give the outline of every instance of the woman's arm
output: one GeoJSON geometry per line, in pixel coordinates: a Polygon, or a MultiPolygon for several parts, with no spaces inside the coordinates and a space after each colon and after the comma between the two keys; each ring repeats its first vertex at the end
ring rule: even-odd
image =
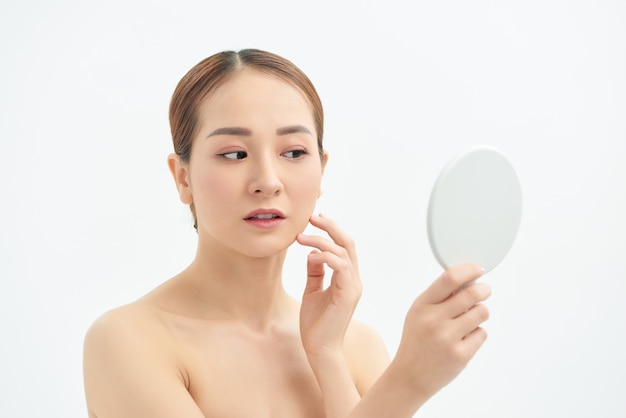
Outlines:
{"type": "Polygon", "coordinates": [[[146,332],[150,332],[150,325],[143,323],[140,319],[112,310],[96,321],[86,335],[84,347],[84,379],[87,404],[90,416],[100,418],[135,418],[140,417],[163,418],[181,417],[190,418],[205,418],[185,387],[184,378],[168,356],[167,351],[161,348],[167,344],[154,343],[154,335],[150,334],[150,339],[143,337],[146,332]]]}
{"type": "Polygon", "coordinates": [[[489,317],[487,308],[480,303],[490,296],[490,290],[486,283],[467,285],[482,275],[482,268],[473,264],[466,264],[448,269],[421,295],[414,302],[407,315],[402,338],[398,351],[390,365],[348,416],[352,418],[381,417],[411,417],[431,397],[459,374],[486,340],[486,332],[479,326],[489,317]]]}
{"type": "Polygon", "coordinates": [[[467,285],[482,275],[482,268],[473,264],[466,264],[448,269],[416,300],[407,314],[402,340],[394,360],[362,399],[352,379],[342,348],[347,328],[361,293],[361,289],[354,243],[335,223],[325,217],[312,216],[311,224],[327,232],[332,240],[302,235],[298,237],[299,243],[319,249],[309,255],[307,283],[301,309],[301,334],[304,347],[323,394],[327,417],[368,417],[372,416],[411,417],[422,404],[453,379],[465,366],[486,339],[486,333],[478,326],[488,318],[488,311],[482,303],[491,293],[486,284],[467,285]],[[324,263],[333,270],[330,285],[324,290],[324,263]]]}
{"type": "Polygon", "coordinates": [[[310,221],[312,225],[326,232],[330,239],[317,236],[299,234],[297,238],[299,243],[317,249],[309,254],[307,262],[307,279],[300,311],[300,330],[302,342],[310,365],[318,382],[324,402],[326,418],[346,417],[359,401],[360,397],[345,357],[344,346],[344,339],[353,314],[361,294],[361,286],[354,242],[334,221],[324,216],[313,215],[310,221]],[[333,270],[329,286],[324,286],[325,264],[333,270]]]}

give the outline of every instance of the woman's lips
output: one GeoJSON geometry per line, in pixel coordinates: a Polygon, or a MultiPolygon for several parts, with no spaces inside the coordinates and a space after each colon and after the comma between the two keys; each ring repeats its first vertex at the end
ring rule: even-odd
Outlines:
{"type": "Polygon", "coordinates": [[[263,228],[271,228],[275,227],[279,225],[284,221],[285,217],[281,212],[275,209],[257,209],[247,215],[244,219],[247,223],[256,227],[263,228]]]}

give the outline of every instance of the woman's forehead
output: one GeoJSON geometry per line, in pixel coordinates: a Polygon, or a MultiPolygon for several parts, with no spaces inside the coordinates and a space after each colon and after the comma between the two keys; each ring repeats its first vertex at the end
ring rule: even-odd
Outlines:
{"type": "Polygon", "coordinates": [[[253,97],[269,93],[274,96],[278,93],[283,96],[296,96],[308,104],[309,101],[302,91],[287,79],[284,79],[277,75],[268,73],[255,69],[247,67],[236,71],[228,76],[205,100],[222,95],[226,95],[230,98],[240,95],[242,97],[253,97]]]}
{"type": "Polygon", "coordinates": [[[247,68],[238,71],[229,76],[218,88],[204,99],[200,107],[200,118],[210,115],[214,118],[240,118],[246,116],[253,116],[258,113],[284,115],[286,119],[293,118],[306,119],[313,125],[312,105],[304,94],[294,85],[271,74],[267,74],[257,70],[247,68]]]}

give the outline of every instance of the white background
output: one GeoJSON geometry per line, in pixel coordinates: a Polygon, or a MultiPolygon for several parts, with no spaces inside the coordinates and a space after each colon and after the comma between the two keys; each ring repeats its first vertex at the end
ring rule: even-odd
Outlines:
{"type": "MultiPolygon", "coordinates": [[[[331,155],[319,210],[339,221],[357,240],[365,290],[356,316],[379,331],[393,355],[399,341],[404,315],[413,299],[441,272],[428,247],[425,222],[429,190],[442,166],[456,154],[479,143],[493,145],[508,155],[520,174],[524,196],[524,214],[517,241],[503,263],[484,278],[493,288],[487,343],[463,374],[428,403],[418,416],[545,417],[626,417],[626,302],[626,3],[620,0],[440,1],[436,2],[382,1],[312,2],[266,1],[12,1],[0,5],[0,415],[4,417],[85,417],[81,364],[83,335],[92,321],[106,310],[134,300],[185,267],[195,252],[195,237],[187,207],[180,204],[166,166],[166,156],[171,150],[167,113],[170,95],[181,76],[198,61],[220,50],[253,47],[274,51],[294,61],[313,79],[324,102],[327,117],[325,143],[331,155]]],[[[286,287],[296,296],[303,290],[305,249],[293,248],[285,272],[286,287]]]]}

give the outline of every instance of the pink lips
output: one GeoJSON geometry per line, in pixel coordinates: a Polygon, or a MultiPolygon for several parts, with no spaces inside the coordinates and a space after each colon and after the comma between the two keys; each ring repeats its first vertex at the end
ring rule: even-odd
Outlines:
{"type": "Polygon", "coordinates": [[[277,226],[281,224],[285,217],[283,213],[275,209],[258,209],[253,211],[244,217],[244,219],[247,223],[260,228],[272,228],[277,226]]]}

